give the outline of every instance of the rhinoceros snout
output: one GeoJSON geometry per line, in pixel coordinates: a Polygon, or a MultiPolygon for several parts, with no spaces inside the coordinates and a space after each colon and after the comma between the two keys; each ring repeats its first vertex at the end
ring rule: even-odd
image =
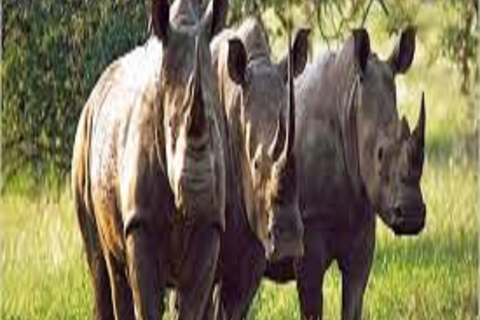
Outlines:
{"type": "Polygon", "coordinates": [[[302,257],[304,253],[303,234],[303,225],[299,216],[292,217],[281,219],[274,224],[273,231],[269,235],[271,240],[272,246],[271,254],[267,257],[271,261],[276,261],[285,258],[295,258],[302,257]]]}
{"type": "Polygon", "coordinates": [[[303,256],[304,252],[303,241],[286,241],[277,245],[274,244],[272,252],[268,260],[273,262],[281,260],[285,258],[298,258],[303,256]]]}
{"type": "Polygon", "coordinates": [[[395,211],[395,217],[394,222],[391,227],[396,235],[416,235],[420,233],[423,229],[425,225],[426,209],[425,205],[426,204],[422,203],[415,207],[409,207],[405,206],[401,207],[397,207],[394,211],[395,211]]]}

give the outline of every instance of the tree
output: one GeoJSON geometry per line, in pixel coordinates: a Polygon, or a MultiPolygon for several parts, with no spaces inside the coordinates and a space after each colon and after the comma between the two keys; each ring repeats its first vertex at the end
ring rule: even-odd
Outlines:
{"type": "Polygon", "coordinates": [[[69,172],[71,152],[77,123],[81,110],[96,80],[105,67],[114,59],[129,50],[145,38],[147,28],[146,10],[142,3],[131,0],[107,2],[100,1],[66,0],[56,2],[48,0],[13,0],[3,2],[2,47],[3,51],[2,72],[2,128],[3,170],[6,180],[20,170],[30,169],[36,178],[41,178],[44,173],[51,169],[61,176],[69,172]]]}

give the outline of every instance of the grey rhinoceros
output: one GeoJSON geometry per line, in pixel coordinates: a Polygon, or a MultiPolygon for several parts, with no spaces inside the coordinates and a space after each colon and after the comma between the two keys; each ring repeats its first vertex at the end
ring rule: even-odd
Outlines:
{"type": "Polygon", "coordinates": [[[222,233],[225,228],[225,160],[220,126],[223,119],[217,118],[218,92],[212,66],[209,43],[223,10],[220,1],[214,1],[200,20],[197,16],[198,11],[190,1],[177,0],[170,9],[167,0],[153,1],[151,22],[153,31],[146,43],[112,63],[104,72],[93,90],[84,108],[78,125],[72,162],[72,183],[74,202],[84,242],[88,262],[93,280],[97,318],[102,319],[161,319],[164,310],[163,295],[168,285],[178,290],[179,319],[200,319],[205,310],[214,280],[222,233]]]}
{"type": "Polygon", "coordinates": [[[299,30],[294,47],[279,63],[272,62],[269,46],[266,41],[264,31],[256,19],[248,18],[236,29],[223,30],[211,43],[213,63],[219,86],[220,100],[227,126],[228,147],[234,161],[226,171],[231,173],[227,178],[227,206],[226,230],[222,240],[219,268],[220,285],[217,300],[226,319],[241,319],[245,317],[262,277],[267,259],[280,259],[286,257],[300,257],[303,253],[303,229],[299,209],[293,146],[295,135],[293,77],[301,73],[305,65],[307,57],[307,30],[299,30]],[[287,89],[287,79],[290,79],[291,89],[287,89]]]}
{"type": "Polygon", "coordinates": [[[355,30],[338,53],[331,53],[308,66],[295,84],[297,112],[296,118],[297,130],[295,145],[300,203],[305,232],[304,237],[305,255],[294,262],[290,258],[267,266],[266,276],[277,281],[287,281],[296,277],[302,315],[303,319],[322,319],[322,290],[324,274],[335,259],[342,274],[342,320],[361,319],[363,298],[374,255],[376,213],[395,234],[418,234],[425,225],[426,210],[420,187],[424,156],[425,110],[423,96],[417,125],[412,133],[405,118],[399,119],[396,102],[395,76],[406,72],[410,66],[415,52],[415,28],[409,27],[403,31],[395,49],[387,60],[383,60],[371,51],[368,33],[363,29],[355,30]]]}

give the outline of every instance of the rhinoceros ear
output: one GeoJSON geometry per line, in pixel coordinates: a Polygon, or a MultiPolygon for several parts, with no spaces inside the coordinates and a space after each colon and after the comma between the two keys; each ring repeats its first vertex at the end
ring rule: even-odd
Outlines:
{"type": "Polygon", "coordinates": [[[247,56],[245,48],[241,40],[235,38],[228,41],[228,55],[227,60],[228,72],[231,79],[236,83],[243,86],[245,83],[245,76],[247,64],[247,56]]]}
{"type": "MultiPolygon", "coordinates": [[[[308,37],[311,30],[306,28],[301,28],[297,33],[294,41],[292,53],[293,55],[293,67],[292,65],[293,76],[296,77],[302,73],[305,67],[307,61],[308,55],[308,37]]],[[[285,84],[288,79],[288,52],[280,61],[278,64],[278,69],[285,84]]]]}
{"type": "Polygon", "coordinates": [[[224,28],[226,20],[227,14],[228,4],[228,0],[211,0],[208,6],[202,19],[205,28],[211,40],[214,35],[218,33],[224,28]]]}
{"type": "Polygon", "coordinates": [[[365,29],[354,29],[352,32],[354,43],[354,56],[355,62],[358,67],[360,72],[363,74],[366,70],[369,56],[371,52],[370,41],[368,33],[365,29]]]}
{"type": "Polygon", "coordinates": [[[156,36],[161,40],[164,45],[166,45],[168,41],[169,25],[169,5],[168,0],[152,0],[152,8],[151,12],[153,27],[153,31],[156,36]]]}
{"type": "Polygon", "coordinates": [[[389,58],[388,57],[388,62],[392,70],[393,74],[403,74],[408,70],[411,65],[414,56],[416,43],[415,44],[416,32],[416,28],[412,26],[408,26],[402,33],[399,40],[389,58]]]}

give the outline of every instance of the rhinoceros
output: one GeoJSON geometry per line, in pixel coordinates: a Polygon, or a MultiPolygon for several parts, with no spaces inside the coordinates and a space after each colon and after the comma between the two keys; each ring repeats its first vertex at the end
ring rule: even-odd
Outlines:
{"type": "Polygon", "coordinates": [[[266,277],[282,282],[296,278],[302,317],[306,319],[322,319],[322,290],[324,274],[333,261],[337,262],[342,275],[342,320],[361,319],[363,297],[373,260],[375,241],[376,212],[390,229],[397,235],[418,234],[425,226],[426,209],[420,187],[424,156],[425,111],[423,93],[418,121],[412,133],[405,118],[400,119],[397,110],[395,76],[406,73],[412,62],[415,49],[415,27],[408,27],[402,32],[399,42],[387,60],[382,60],[371,50],[369,36],[365,29],[356,29],[338,53],[330,53],[309,65],[295,83],[297,113],[296,117],[297,131],[295,143],[299,192],[299,202],[305,229],[304,237],[305,255],[295,261],[287,259],[267,265],[266,277]]]}
{"type": "Polygon", "coordinates": [[[96,315],[101,319],[161,319],[164,309],[162,297],[168,285],[178,290],[179,319],[200,319],[205,309],[214,279],[220,247],[220,239],[225,226],[225,163],[220,124],[216,111],[219,107],[218,92],[212,66],[209,44],[218,23],[223,4],[214,0],[200,20],[198,11],[190,1],[177,0],[170,8],[167,0],[153,1],[151,22],[152,34],[146,43],[112,63],[103,73],[93,90],[82,112],[77,130],[72,161],[72,183],[74,202],[95,291],[96,315]]]}
{"type": "Polygon", "coordinates": [[[218,300],[227,319],[243,319],[262,278],[267,259],[280,259],[286,257],[300,257],[303,253],[303,228],[299,210],[293,147],[295,135],[293,77],[301,73],[306,63],[308,29],[298,31],[293,50],[277,63],[273,63],[264,32],[257,20],[248,17],[238,28],[225,30],[214,39],[211,45],[214,69],[218,80],[220,100],[226,122],[229,152],[233,161],[228,169],[226,208],[227,206],[226,230],[222,240],[219,268],[220,287],[218,300]],[[287,88],[287,78],[291,83],[291,90],[287,88]],[[289,73],[289,58],[291,69],[289,73]]]}

